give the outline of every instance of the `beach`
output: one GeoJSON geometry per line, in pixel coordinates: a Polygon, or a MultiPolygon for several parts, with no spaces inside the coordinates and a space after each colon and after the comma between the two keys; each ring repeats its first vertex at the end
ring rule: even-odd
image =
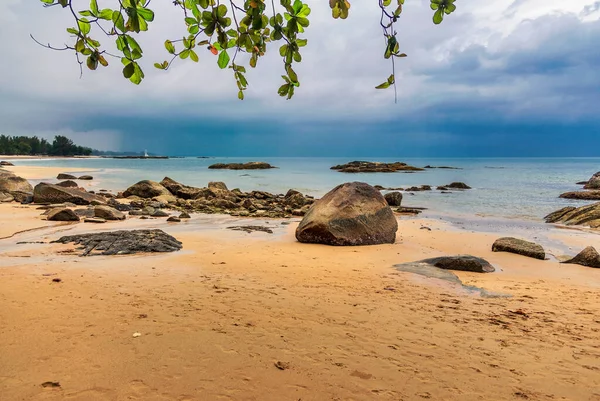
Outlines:
{"type": "MultiPolygon", "coordinates": [[[[293,235],[300,219],[250,218],[195,214],[189,220],[171,224],[162,219],[141,220],[136,218],[96,225],[46,221],[34,205],[0,204],[0,347],[0,393],[5,400],[297,400],[600,400],[600,270],[557,261],[564,255],[575,255],[586,246],[600,244],[597,230],[509,225],[480,230],[437,217],[399,216],[396,240],[393,244],[348,247],[298,243],[293,235]],[[183,245],[182,251],[160,254],[79,257],[73,245],[49,243],[64,234],[156,227],[176,237],[183,245]],[[402,271],[393,265],[439,256],[465,254],[482,257],[496,267],[495,273],[454,272],[462,284],[402,271]],[[490,249],[496,239],[508,234],[542,242],[550,258],[544,261],[490,249]],[[274,233],[231,231],[228,226],[253,223],[270,227],[274,233]]],[[[18,166],[10,169],[24,177],[39,180],[57,175],[55,168],[18,166]]]]}

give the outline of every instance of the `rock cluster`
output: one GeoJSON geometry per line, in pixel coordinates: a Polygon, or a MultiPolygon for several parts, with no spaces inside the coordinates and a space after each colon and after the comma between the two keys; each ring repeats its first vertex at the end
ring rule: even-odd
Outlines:
{"type": "Polygon", "coordinates": [[[248,162],[246,163],[219,163],[211,165],[207,168],[212,169],[220,169],[241,170],[247,170],[266,169],[270,169],[277,168],[265,162],[248,162]]]}
{"type": "Polygon", "coordinates": [[[594,204],[583,206],[578,208],[571,206],[563,208],[544,217],[546,223],[558,223],[568,225],[584,225],[593,228],[600,228],[600,202],[594,204]]]}
{"type": "Polygon", "coordinates": [[[346,164],[332,166],[331,169],[347,173],[356,173],[375,172],[380,173],[397,172],[401,171],[406,172],[423,171],[424,169],[408,165],[405,163],[399,162],[389,163],[362,161],[353,161],[346,164]]]}

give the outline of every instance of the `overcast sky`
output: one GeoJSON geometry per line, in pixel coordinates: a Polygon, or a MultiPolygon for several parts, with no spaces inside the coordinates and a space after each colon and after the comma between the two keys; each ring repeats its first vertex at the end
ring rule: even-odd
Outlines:
{"type": "MultiPolygon", "coordinates": [[[[65,28],[72,25],[68,12],[56,7],[45,10],[37,0],[0,0],[0,134],[51,136],[64,133],[80,143],[100,149],[141,151],[173,155],[292,156],[600,156],[600,50],[600,0],[456,0],[457,10],[436,27],[427,1],[408,0],[398,26],[401,49],[410,56],[397,62],[398,103],[394,105],[393,90],[374,90],[391,72],[390,62],[382,57],[384,46],[379,25],[379,9],[375,1],[354,0],[348,20],[332,20],[327,1],[307,0],[312,9],[302,63],[295,68],[302,84],[289,102],[277,95],[283,67],[278,51],[279,43],[271,44],[256,70],[248,71],[249,88],[244,102],[237,100],[237,88],[230,70],[220,70],[210,52],[199,48],[200,64],[180,60],[167,72],[156,70],[151,64],[166,59],[163,40],[180,36],[184,30],[181,12],[167,0],[153,0],[151,7],[157,15],[148,32],[138,36],[144,50],[146,80],[139,87],[122,78],[120,61],[108,59],[111,65],[95,72],[85,70],[82,79],[73,54],[42,49],[28,35],[59,46],[69,39],[65,28]]],[[[113,0],[98,0],[102,8],[113,0]]],[[[97,36],[102,43],[110,40],[97,36]]],[[[88,2],[81,0],[81,10],[88,2]]]]}

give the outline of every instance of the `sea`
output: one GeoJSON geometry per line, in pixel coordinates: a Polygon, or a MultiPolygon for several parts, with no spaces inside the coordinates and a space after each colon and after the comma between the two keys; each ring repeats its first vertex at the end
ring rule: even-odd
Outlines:
{"type": "Polygon", "coordinates": [[[340,183],[358,181],[386,187],[407,187],[425,185],[431,185],[435,190],[422,192],[404,193],[403,206],[426,208],[422,216],[475,216],[541,222],[544,216],[564,206],[581,206],[592,202],[562,199],[558,197],[561,193],[581,189],[577,182],[587,180],[600,169],[600,158],[380,158],[374,157],[332,158],[281,157],[239,158],[211,157],[207,158],[186,157],[163,159],[115,159],[111,158],[43,159],[12,160],[17,165],[62,167],[65,173],[80,174],[93,174],[96,188],[119,191],[140,180],[161,180],[166,176],[187,185],[201,187],[207,185],[209,181],[223,181],[230,189],[238,188],[243,191],[260,190],[278,194],[292,188],[319,198],[340,183]],[[355,160],[364,160],[386,162],[401,161],[413,166],[453,167],[457,169],[434,168],[414,173],[341,173],[329,167],[355,160]],[[212,170],[207,167],[215,163],[232,163],[264,160],[278,168],[267,170],[212,170]],[[457,181],[464,182],[474,189],[444,193],[434,188],[457,181]]]}

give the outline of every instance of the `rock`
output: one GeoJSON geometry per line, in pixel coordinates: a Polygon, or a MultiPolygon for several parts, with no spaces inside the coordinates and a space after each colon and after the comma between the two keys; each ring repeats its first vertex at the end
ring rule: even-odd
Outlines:
{"type": "Polygon", "coordinates": [[[152,198],[153,200],[158,202],[164,205],[171,204],[173,204],[177,202],[177,198],[173,195],[169,194],[170,195],[162,195],[155,197],[152,198]]]}
{"type": "Polygon", "coordinates": [[[600,172],[597,172],[588,180],[584,187],[584,189],[600,189],[600,172]]]}
{"type": "Polygon", "coordinates": [[[586,200],[600,200],[600,190],[589,190],[587,191],[577,191],[564,193],[559,196],[561,198],[569,199],[586,200]]]}
{"type": "Polygon", "coordinates": [[[86,205],[94,203],[105,204],[106,202],[104,198],[99,196],[75,189],[71,188],[66,188],[47,183],[41,183],[36,185],[33,191],[33,201],[36,203],[51,203],[49,204],[69,202],[78,205],[86,205]]]}
{"type": "Polygon", "coordinates": [[[62,208],[58,208],[50,209],[47,214],[47,220],[52,221],[80,221],[80,217],[72,210],[67,208],[62,208]]]}
{"type": "Polygon", "coordinates": [[[56,177],[59,180],[73,180],[77,179],[77,177],[73,175],[69,174],[61,173],[56,177]]]}
{"type": "Polygon", "coordinates": [[[401,203],[403,198],[402,193],[395,191],[394,192],[390,192],[385,194],[384,197],[389,206],[401,206],[401,203]]]}
{"type": "Polygon", "coordinates": [[[92,217],[94,217],[94,209],[92,208],[78,208],[80,209],[76,209],[72,210],[81,218],[92,217]]]}
{"type": "Polygon", "coordinates": [[[80,180],[93,180],[93,177],[89,175],[84,175],[77,178],[80,180]]]}
{"type": "Polygon", "coordinates": [[[0,161],[0,166],[14,166],[14,164],[10,162],[6,161],[0,161]]]}
{"type": "Polygon", "coordinates": [[[86,217],[84,220],[84,222],[89,223],[105,223],[106,221],[105,219],[98,217],[86,217]]]}
{"type": "Polygon", "coordinates": [[[466,184],[462,182],[453,182],[449,184],[444,186],[447,189],[471,189],[471,187],[466,184]]]}
{"type": "Polygon", "coordinates": [[[423,210],[426,210],[426,208],[406,207],[398,207],[395,211],[400,214],[407,214],[416,215],[422,213],[423,210]]]}
{"type": "Polygon", "coordinates": [[[262,226],[254,226],[248,225],[250,226],[235,226],[227,227],[227,229],[229,229],[239,231],[243,231],[248,233],[257,232],[263,232],[271,234],[273,233],[272,229],[262,226]]]}
{"type": "Polygon", "coordinates": [[[179,216],[180,219],[189,219],[192,217],[186,212],[182,212],[179,216]]]}
{"type": "Polygon", "coordinates": [[[284,205],[285,205],[293,209],[300,209],[307,203],[305,197],[300,193],[294,193],[288,197],[287,195],[284,199],[284,205]]]}
{"type": "Polygon", "coordinates": [[[109,206],[105,205],[98,205],[100,206],[95,206],[94,211],[94,217],[98,217],[107,220],[126,220],[126,215],[122,212],[109,206]]]}
{"type": "Polygon", "coordinates": [[[546,223],[559,223],[567,225],[584,225],[593,228],[600,228],[600,202],[576,208],[571,206],[563,208],[544,217],[546,223]]]}
{"type": "Polygon", "coordinates": [[[208,189],[213,190],[229,191],[225,183],[221,182],[209,182],[208,185],[208,189]]]}
{"type": "Polygon", "coordinates": [[[168,217],[169,215],[168,213],[162,210],[158,209],[151,213],[150,215],[153,217],[168,217]]]}
{"type": "Polygon", "coordinates": [[[423,168],[428,169],[456,169],[454,170],[463,169],[461,168],[446,166],[434,166],[428,165],[423,168]]]}
{"type": "Polygon", "coordinates": [[[182,243],[170,235],[159,229],[122,231],[106,232],[72,235],[62,237],[52,242],[65,244],[72,243],[79,245],[83,251],[80,256],[97,255],[117,255],[141,253],[156,252],[173,252],[182,249],[182,243]]]}
{"type": "Polygon", "coordinates": [[[20,202],[22,204],[29,204],[33,203],[33,197],[32,193],[28,192],[13,191],[11,194],[14,198],[16,202],[20,202]]]}
{"type": "Polygon", "coordinates": [[[243,170],[266,169],[270,169],[277,168],[265,162],[249,162],[247,163],[229,163],[227,164],[219,163],[211,165],[207,168],[212,169],[220,169],[243,170]]]}
{"type": "Polygon", "coordinates": [[[58,186],[68,188],[78,188],[79,185],[74,181],[70,180],[65,180],[67,181],[63,181],[56,184],[58,186]]]}
{"type": "Polygon", "coordinates": [[[377,172],[394,172],[403,171],[407,172],[422,171],[424,169],[407,165],[408,164],[400,162],[388,163],[361,161],[353,161],[346,164],[338,165],[331,167],[332,170],[336,170],[341,172],[352,173],[377,172]]]}
{"type": "Polygon", "coordinates": [[[192,187],[184,185],[168,177],[166,177],[159,183],[169,190],[170,193],[177,197],[185,199],[195,199],[201,191],[202,192],[200,188],[192,187]]]}
{"type": "Polygon", "coordinates": [[[360,182],[352,182],[339,185],[313,204],[300,223],[296,230],[296,239],[301,242],[344,246],[349,245],[368,245],[388,243],[394,243],[398,226],[396,218],[381,193],[368,184],[360,182]]]}
{"type": "Polygon", "coordinates": [[[143,180],[131,186],[125,191],[123,193],[123,197],[128,197],[134,195],[145,199],[152,198],[163,195],[171,195],[171,192],[165,187],[159,183],[154,181],[148,180],[143,180]]]}
{"type": "Polygon", "coordinates": [[[13,195],[7,192],[1,191],[0,192],[0,202],[11,202],[15,199],[13,195]]]}
{"type": "Polygon", "coordinates": [[[588,246],[575,257],[566,261],[560,263],[573,264],[577,264],[588,267],[596,268],[600,268],[600,255],[593,246],[588,246]]]}
{"type": "Polygon", "coordinates": [[[181,219],[180,218],[175,216],[172,216],[167,219],[167,222],[181,222],[181,219]]]}
{"type": "Polygon", "coordinates": [[[7,171],[2,171],[2,174],[0,174],[0,191],[11,193],[16,192],[31,193],[33,192],[33,188],[29,182],[25,179],[21,177],[15,175],[11,172],[7,171]]]}
{"type": "Polygon", "coordinates": [[[496,240],[492,246],[492,252],[506,252],[513,253],[537,259],[544,260],[545,258],[545,252],[542,246],[528,241],[511,237],[504,237],[496,240]]]}
{"type": "Polygon", "coordinates": [[[425,259],[409,263],[411,265],[427,265],[436,267],[441,269],[448,270],[464,271],[482,273],[490,273],[495,271],[495,269],[489,262],[484,259],[468,255],[458,255],[456,256],[445,256],[425,259]]]}
{"type": "Polygon", "coordinates": [[[108,205],[122,212],[127,212],[133,210],[132,206],[128,204],[121,203],[114,199],[109,199],[108,201],[108,205]]]}

